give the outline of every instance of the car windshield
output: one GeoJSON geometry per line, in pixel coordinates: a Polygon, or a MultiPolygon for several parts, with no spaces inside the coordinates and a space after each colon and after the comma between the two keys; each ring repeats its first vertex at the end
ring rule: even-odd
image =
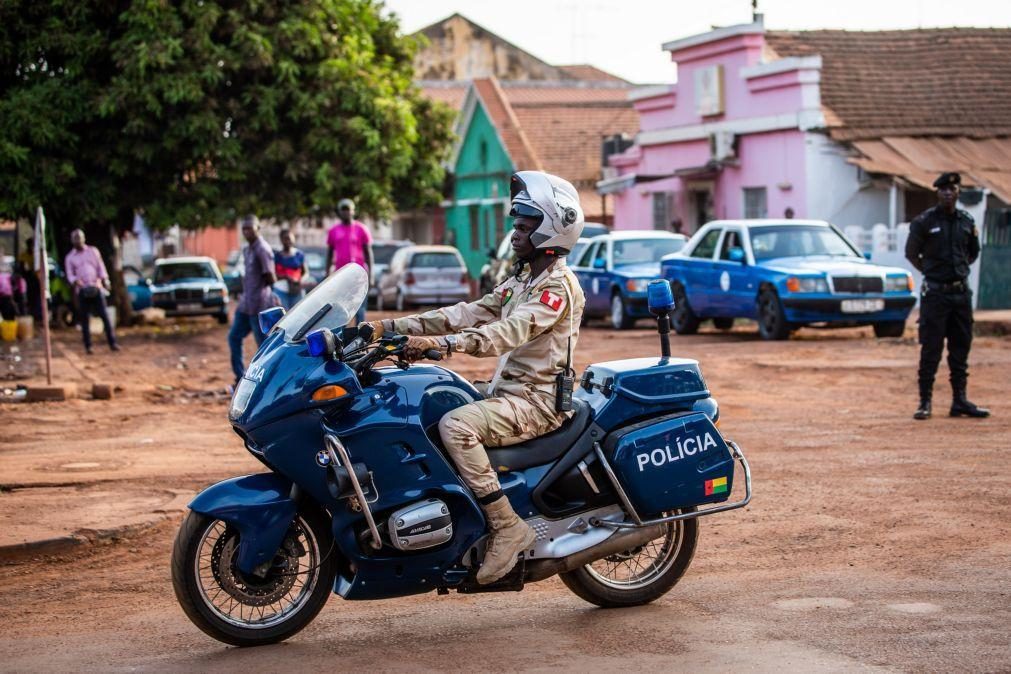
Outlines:
{"type": "Polygon", "coordinates": [[[458,268],[463,266],[455,254],[448,252],[420,252],[414,254],[411,260],[410,268],[458,268]]]}
{"type": "Polygon", "coordinates": [[[323,328],[335,329],[344,327],[362,304],[367,294],[369,285],[367,272],[359,265],[352,263],[344,266],[317,286],[285,315],[277,325],[289,342],[301,340],[311,331],[323,328]]]}
{"type": "Polygon", "coordinates": [[[372,246],[374,262],[377,264],[381,264],[388,265],[396,251],[400,249],[402,246],[398,244],[375,244],[372,246]]]}
{"type": "Polygon", "coordinates": [[[824,226],[804,226],[793,225],[787,226],[751,227],[751,241],[754,257],[756,261],[787,257],[824,256],[861,257],[857,251],[841,236],[834,229],[824,226]]]}
{"type": "Polygon", "coordinates": [[[155,270],[155,275],[154,282],[157,284],[164,284],[186,279],[202,279],[217,280],[217,277],[212,266],[208,263],[195,262],[191,263],[173,263],[158,265],[155,270]]]}
{"type": "Polygon", "coordinates": [[[678,252],[684,245],[685,241],[681,239],[653,238],[644,238],[642,239],[634,239],[616,240],[613,244],[613,264],[617,266],[659,262],[663,256],[678,252]]]}

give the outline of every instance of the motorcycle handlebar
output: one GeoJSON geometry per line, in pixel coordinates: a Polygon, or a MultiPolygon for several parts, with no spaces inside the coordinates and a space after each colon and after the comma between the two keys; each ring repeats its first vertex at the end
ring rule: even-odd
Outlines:
{"type": "Polygon", "coordinates": [[[439,350],[435,349],[430,349],[424,352],[424,356],[426,359],[438,361],[442,360],[443,356],[439,350]]]}

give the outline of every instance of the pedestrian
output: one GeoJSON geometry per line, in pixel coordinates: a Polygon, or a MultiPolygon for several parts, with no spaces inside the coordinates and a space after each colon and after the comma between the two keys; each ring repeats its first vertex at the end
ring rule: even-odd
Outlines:
{"type": "Polygon", "coordinates": [[[3,261],[3,248],[0,246],[0,317],[4,321],[14,321],[18,315],[25,313],[20,305],[20,298],[24,296],[26,289],[25,281],[17,273],[14,269],[7,266],[3,261]]]}
{"type": "Polygon", "coordinates": [[[918,421],[931,418],[932,391],[936,373],[947,338],[949,374],[953,395],[950,416],[989,417],[989,411],[970,402],[966,396],[968,372],[967,362],[973,336],[972,294],[968,284],[970,265],[979,257],[980,247],[978,231],[971,216],[956,207],[960,188],[960,174],[947,171],[932,184],[937,190],[938,204],[922,213],[911,222],[905,252],[907,258],[923,275],[920,304],[919,339],[921,346],[918,376],[920,403],[914,415],[918,421]]]}
{"type": "Polygon", "coordinates": [[[414,361],[433,348],[449,355],[457,351],[480,357],[500,357],[493,381],[482,387],[485,398],[447,412],[437,425],[443,444],[486,515],[491,532],[486,555],[475,579],[484,585],[504,577],[515,565],[519,554],[532,546],[537,534],[512,509],[484,447],[508,446],[552,432],[571,416],[572,353],[578,339],[585,299],[578,280],[567,265],[566,258],[583,230],[584,218],[576,189],[566,180],[538,171],[522,171],[511,176],[511,216],[515,220],[510,244],[519,261],[516,273],[477,302],[461,303],[417,315],[371,323],[375,335],[391,332],[408,336],[404,357],[414,361]]]}
{"type": "Polygon", "coordinates": [[[26,295],[28,307],[28,311],[37,321],[41,321],[41,287],[38,274],[35,269],[34,251],[35,245],[34,236],[26,239],[25,248],[19,255],[17,261],[17,269],[19,273],[26,282],[26,295]]]}
{"type": "Polygon", "coordinates": [[[243,341],[251,332],[258,347],[266,336],[260,330],[258,316],[261,311],[277,305],[278,301],[272,290],[275,280],[273,250],[260,234],[258,218],[254,215],[247,215],[240,222],[242,235],[248,244],[243,250],[244,274],[242,281],[242,294],[236,309],[228,336],[232,369],[237,384],[244,373],[243,341]]]}
{"type": "Polygon", "coordinates": [[[792,207],[788,206],[784,212],[784,219],[793,219],[795,215],[795,211],[792,207]]]}
{"type": "Polygon", "coordinates": [[[81,327],[84,347],[87,354],[93,353],[90,329],[90,318],[93,313],[101,319],[109,347],[113,351],[120,351],[117,340],[109,318],[106,301],[109,287],[109,279],[105,265],[100,253],[96,247],[87,245],[84,232],[80,229],[75,229],[71,234],[72,250],[66,255],[64,267],[67,279],[73,290],[79,323],[81,327]]]}
{"type": "MultiPolygon", "coordinates": [[[[372,237],[367,227],[355,218],[355,203],[350,199],[344,198],[338,204],[338,221],[328,232],[327,240],[328,248],[326,269],[328,274],[350,263],[355,263],[364,267],[369,276],[369,287],[373,282],[372,272],[373,266],[372,237]]],[[[356,325],[365,321],[367,302],[367,297],[356,313],[356,325]]]]}
{"type": "Polygon", "coordinates": [[[280,234],[281,250],[274,252],[274,266],[277,283],[274,290],[284,308],[288,310],[302,298],[304,294],[301,284],[303,277],[308,273],[305,258],[304,252],[294,247],[294,234],[287,228],[282,228],[280,234]]]}
{"type": "Polygon", "coordinates": [[[678,216],[674,216],[671,221],[670,227],[672,232],[676,234],[682,234],[683,227],[683,223],[682,219],[678,216]]]}

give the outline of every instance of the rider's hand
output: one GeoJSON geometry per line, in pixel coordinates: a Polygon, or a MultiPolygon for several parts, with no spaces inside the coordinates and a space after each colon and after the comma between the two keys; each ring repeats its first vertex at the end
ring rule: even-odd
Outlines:
{"type": "Polygon", "coordinates": [[[411,361],[415,361],[424,358],[424,354],[428,351],[433,349],[442,351],[443,347],[439,340],[429,337],[409,336],[403,351],[405,359],[411,361]]]}
{"type": "Polygon", "coordinates": [[[370,321],[362,324],[363,325],[368,325],[373,328],[373,333],[371,341],[378,341],[386,330],[384,326],[384,321],[370,321]]]}

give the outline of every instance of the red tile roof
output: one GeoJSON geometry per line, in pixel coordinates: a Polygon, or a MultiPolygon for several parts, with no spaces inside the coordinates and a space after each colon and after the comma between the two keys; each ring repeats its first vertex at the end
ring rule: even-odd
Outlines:
{"type": "Polygon", "coordinates": [[[427,98],[445,103],[458,112],[461,109],[470,83],[467,81],[422,81],[417,83],[423,95],[427,98]]]}
{"type": "Polygon", "coordinates": [[[576,79],[586,81],[609,81],[623,83],[629,83],[625,80],[589,64],[575,64],[569,65],[557,66],[568,75],[576,79]]]}
{"type": "Polygon", "coordinates": [[[952,28],[865,32],[830,30],[794,32],[766,31],[766,47],[780,57],[820,55],[822,59],[821,98],[832,137],[841,140],[907,135],[955,135],[978,137],[1011,134],[1011,109],[1006,95],[1011,89],[1011,29],[952,28]]]}

